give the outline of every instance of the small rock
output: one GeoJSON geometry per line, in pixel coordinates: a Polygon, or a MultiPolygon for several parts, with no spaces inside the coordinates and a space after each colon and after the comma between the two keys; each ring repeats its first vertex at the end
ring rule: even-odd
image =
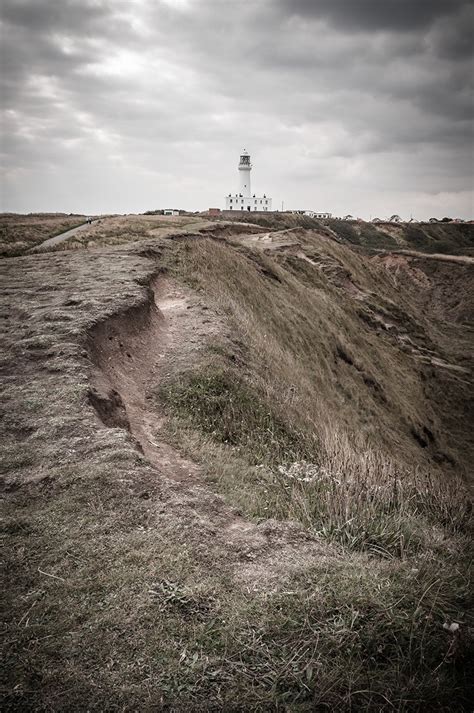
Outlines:
{"type": "Polygon", "coordinates": [[[459,624],[455,622],[453,622],[450,624],[449,625],[446,621],[443,625],[443,627],[444,629],[453,633],[459,630],[459,624]]]}

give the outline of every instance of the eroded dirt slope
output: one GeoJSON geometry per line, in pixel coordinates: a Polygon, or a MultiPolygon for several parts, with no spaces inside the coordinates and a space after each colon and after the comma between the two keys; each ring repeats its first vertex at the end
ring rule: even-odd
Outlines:
{"type": "Polygon", "coordinates": [[[213,539],[208,540],[208,556],[216,561],[225,556],[229,577],[244,581],[251,588],[270,586],[270,581],[287,577],[321,556],[321,547],[317,543],[307,544],[308,535],[294,527],[269,521],[259,526],[247,521],[212,492],[195,462],[182,457],[176,448],[169,444],[161,432],[165,414],[152,395],[159,387],[162,376],[169,378],[197,362],[210,340],[225,329],[218,315],[201,302],[197,294],[161,275],[150,282],[150,299],[144,306],[101,324],[90,333],[89,340],[91,357],[95,365],[89,399],[105,427],[127,429],[138,449],[152,466],[156,477],[181,483],[179,491],[183,504],[190,499],[201,526],[192,536],[200,539],[211,534],[213,539]],[[252,577],[252,567],[245,564],[246,559],[258,563],[258,577],[252,577]]]}

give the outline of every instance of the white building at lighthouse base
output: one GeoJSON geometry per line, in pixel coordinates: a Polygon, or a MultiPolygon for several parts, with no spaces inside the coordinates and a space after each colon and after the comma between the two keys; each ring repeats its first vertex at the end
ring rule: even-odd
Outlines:
{"type": "Polygon", "coordinates": [[[250,197],[245,197],[241,194],[229,194],[225,199],[226,206],[225,207],[226,210],[248,211],[272,211],[272,199],[265,195],[259,196],[254,195],[250,197]]]}

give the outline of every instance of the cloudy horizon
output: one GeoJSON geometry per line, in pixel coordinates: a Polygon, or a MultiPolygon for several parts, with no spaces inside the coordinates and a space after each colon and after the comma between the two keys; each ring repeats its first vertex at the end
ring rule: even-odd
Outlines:
{"type": "Polygon", "coordinates": [[[474,11],[470,0],[271,0],[63,0],[3,0],[2,9],[2,211],[31,212],[127,213],[169,207],[197,210],[224,206],[224,196],[238,189],[237,163],[243,147],[252,154],[252,190],[272,196],[274,208],[306,209],[371,218],[395,214],[423,220],[431,216],[473,218],[473,76],[472,35],[474,11]]]}

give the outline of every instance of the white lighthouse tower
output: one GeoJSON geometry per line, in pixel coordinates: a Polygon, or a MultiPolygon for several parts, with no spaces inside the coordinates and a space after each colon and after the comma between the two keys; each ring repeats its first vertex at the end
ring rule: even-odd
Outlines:
{"type": "Polygon", "coordinates": [[[240,181],[240,192],[244,198],[250,198],[251,194],[251,179],[250,175],[252,166],[248,152],[244,149],[240,157],[240,161],[238,166],[240,181]]]}
{"type": "Polygon", "coordinates": [[[252,168],[250,156],[248,152],[244,149],[241,154],[238,167],[239,177],[239,193],[233,194],[229,193],[226,197],[226,210],[241,211],[271,211],[272,200],[264,193],[262,197],[251,193],[251,180],[250,175],[252,168]]]}

